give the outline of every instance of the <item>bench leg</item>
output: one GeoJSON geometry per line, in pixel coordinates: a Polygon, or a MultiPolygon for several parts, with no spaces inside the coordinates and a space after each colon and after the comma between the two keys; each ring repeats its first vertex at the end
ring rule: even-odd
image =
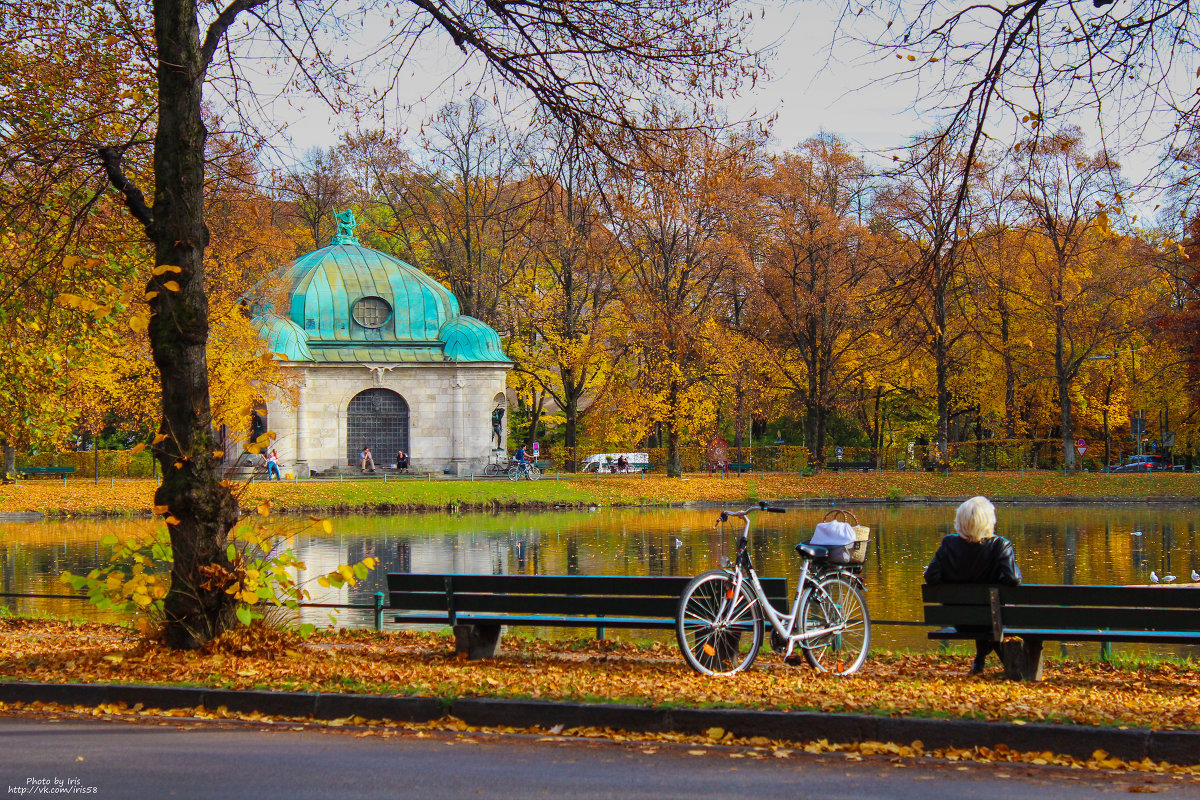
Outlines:
{"type": "Polygon", "coordinates": [[[999,647],[1006,678],[1014,680],[1040,681],[1043,676],[1043,643],[1041,639],[1022,639],[1018,637],[1012,637],[1003,641],[999,647]]]}
{"type": "Polygon", "coordinates": [[[476,625],[460,624],[453,627],[456,644],[456,651],[459,658],[467,660],[476,660],[492,658],[496,655],[500,639],[501,625],[476,625]]]}

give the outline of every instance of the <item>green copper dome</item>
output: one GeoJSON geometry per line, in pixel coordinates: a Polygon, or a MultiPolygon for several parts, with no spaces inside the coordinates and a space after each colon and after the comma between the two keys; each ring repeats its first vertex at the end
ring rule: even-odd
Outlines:
{"type": "Polygon", "coordinates": [[[503,351],[500,339],[495,330],[476,318],[465,315],[461,315],[445,323],[438,336],[443,341],[446,360],[457,362],[509,361],[503,351]]]}
{"type": "Polygon", "coordinates": [[[412,265],[376,250],[361,246],[353,235],[354,221],[350,211],[337,215],[340,229],[330,245],[299,257],[269,281],[286,294],[277,310],[260,297],[254,324],[273,350],[295,361],[362,363],[508,362],[495,331],[479,320],[461,315],[457,299],[448,289],[412,265]]]}
{"type": "Polygon", "coordinates": [[[312,354],[307,346],[305,333],[301,328],[289,319],[280,317],[272,313],[266,313],[252,319],[251,324],[260,337],[266,340],[270,352],[281,355],[288,361],[314,361],[312,354]]]}

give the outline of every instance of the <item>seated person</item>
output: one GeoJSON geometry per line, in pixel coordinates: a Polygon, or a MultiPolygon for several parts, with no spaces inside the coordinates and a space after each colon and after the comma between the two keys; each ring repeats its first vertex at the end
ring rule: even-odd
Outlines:
{"type": "Polygon", "coordinates": [[[400,470],[404,470],[409,468],[409,456],[401,449],[399,449],[397,455],[396,468],[400,470]]]}
{"type": "Polygon", "coordinates": [[[617,472],[625,473],[628,469],[628,461],[623,454],[618,457],[616,464],[617,468],[617,472]]]}
{"type": "MultiPolygon", "coordinates": [[[[955,520],[955,534],[945,535],[924,574],[926,584],[970,583],[1018,586],[1021,581],[1021,572],[1016,563],[1013,545],[1007,539],[994,535],[996,519],[994,506],[986,497],[975,496],[958,507],[955,520]]],[[[982,672],[988,653],[994,651],[1000,656],[999,643],[986,638],[976,639],[976,656],[969,675],[977,675],[982,672]]]]}
{"type": "Polygon", "coordinates": [[[371,451],[365,444],[361,452],[361,462],[360,469],[365,472],[369,469],[371,472],[375,472],[375,465],[371,451]]]}

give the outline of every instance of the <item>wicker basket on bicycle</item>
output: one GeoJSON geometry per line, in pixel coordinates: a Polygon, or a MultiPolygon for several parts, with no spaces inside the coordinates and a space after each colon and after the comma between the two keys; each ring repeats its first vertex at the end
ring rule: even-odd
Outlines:
{"type": "MultiPolygon", "coordinates": [[[[837,522],[845,523],[852,531],[853,539],[844,543],[823,545],[829,548],[830,555],[828,560],[832,563],[859,566],[865,562],[870,542],[870,528],[860,524],[857,518],[851,511],[844,509],[833,509],[824,516],[822,523],[837,522]]],[[[814,535],[814,544],[820,544],[816,539],[814,535]]],[[[847,540],[851,534],[846,534],[847,540]]]]}

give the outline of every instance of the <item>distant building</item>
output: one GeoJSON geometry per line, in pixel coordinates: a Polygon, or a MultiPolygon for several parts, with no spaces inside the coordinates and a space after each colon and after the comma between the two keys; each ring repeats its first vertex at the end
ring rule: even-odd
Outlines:
{"type": "Polygon", "coordinates": [[[505,447],[502,425],[499,442],[493,432],[494,412],[505,407],[506,374],[512,366],[495,331],[478,319],[460,314],[457,300],[449,290],[415,267],[386,254],[360,245],[355,237],[352,213],[339,214],[339,232],[330,245],[298,258],[260,290],[252,322],[260,336],[299,373],[298,405],[294,408],[277,401],[266,405],[266,426],[278,435],[274,443],[287,471],[303,477],[315,472],[358,470],[362,447],[370,447],[377,469],[393,466],[399,448],[409,455],[413,471],[465,473],[481,470],[495,447],[505,447]]]}

